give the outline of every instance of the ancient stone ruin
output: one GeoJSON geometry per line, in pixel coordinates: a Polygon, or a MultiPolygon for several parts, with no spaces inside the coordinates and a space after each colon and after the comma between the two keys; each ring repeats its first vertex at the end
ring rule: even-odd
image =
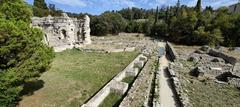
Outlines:
{"type": "Polygon", "coordinates": [[[45,34],[44,35],[44,43],[45,43],[51,47],[53,47],[56,52],[58,52],[62,51],[66,49],[71,49],[71,48],[85,44],[91,44],[90,31],[90,19],[87,15],[82,19],[79,20],[75,18],[71,18],[65,13],[63,13],[62,16],[58,17],[51,17],[53,16],[43,17],[42,18],[36,17],[32,18],[32,26],[38,28],[42,29],[45,34]]]}

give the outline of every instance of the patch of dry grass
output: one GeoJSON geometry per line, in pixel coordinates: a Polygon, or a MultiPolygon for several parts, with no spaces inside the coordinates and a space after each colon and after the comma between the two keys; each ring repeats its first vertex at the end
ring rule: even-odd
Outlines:
{"type": "Polygon", "coordinates": [[[215,83],[215,82],[206,78],[201,83],[201,78],[198,78],[190,76],[188,73],[193,65],[195,65],[191,62],[187,61],[181,61],[182,65],[183,63],[183,68],[174,69],[179,76],[179,79],[182,85],[182,88],[185,94],[186,93],[188,96],[189,100],[193,107],[240,107],[240,102],[239,104],[240,98],[240,90],[234,87],[234,86],[222,84],[215,83]]]}

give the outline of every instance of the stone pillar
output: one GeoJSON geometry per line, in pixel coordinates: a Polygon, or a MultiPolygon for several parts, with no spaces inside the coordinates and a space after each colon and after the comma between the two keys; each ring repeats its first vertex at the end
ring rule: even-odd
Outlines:
{"type": "Polygon", "coordinates": [[[90,20],[89,16],[85,15],[84,19],[83,32],[83,39],[84,37],[83,41],[84,39],[83,43],[86,44],[91,44],[90,31],[91,33],[90,24],[90,20]]]}

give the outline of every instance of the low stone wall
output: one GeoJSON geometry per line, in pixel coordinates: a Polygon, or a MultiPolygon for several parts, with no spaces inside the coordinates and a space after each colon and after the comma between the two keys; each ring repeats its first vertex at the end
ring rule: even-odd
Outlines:
{"type": "Polygon", "coordinates": [[[175,94],[176,94],[178,98],[178,102],[177,102],[180,106],[181,107],[189,107],[189,101],[187,95],[181,93],[183,93],[183,88],[182,90],[181,84],[174,70],[173,69],[173,65],[174,67],[173,63],[170,63],[169,68],[168,66],[168,70],[172,78],[172,82],[174,87],[172,88],[175,88],[175,94]]]}
{"type": "MultiPolygon", "coordinates": [[[[118,74],[108,83],[96,94],[85,104],[81,106],[84,107],[98,107],[102,102],[111,92],[115,92],[121,95],[122,95],[126,92],[128,88],[128,84],[123,82],[121,82],[127,75],[128,77],[127,72],[128,72],[132,70],[134,70],[135,63],[138,62],[144,63],[143,59],[142,61],[141,59],[147,58],[141,54],[135,58],[125,69],[118,74]]],[[[139,68],[141,68],[145,65],[143,65],[139,68]]]]}
{"type": "Polygon", "coordinates": [[[228,82],[236,87],[240,88],[240,78],[229,78],[229,81],[228,82]]]}
{"type": "Polygon", "coordinates": [[[209,53],[208,54],[213,56],[222,58],[223,59],[229,63],[232,63],[230,64],[235,65],[238,61],[238,59],[230,56],[222,52],[218,51],[214,49],[210,49],[209,53]]]}
{"type": "Polygon", "coordinates": [[[237,62],[234,67],[232,73],[232,74],[237,76],[240,77],[240,62],[237,62]]]}
{"type": "Polygon", "coordinates": [[[69,45],[62,45],[64,46],[54,47],[53,46],[54,52],[61,52],[67,49],[73,49],[73,46],[69,45]]]}
{"type": "Polygon", "coordinates": [[[152,78],[153,78],[153,74],[152,70],[151,65],[153,65],[153,62],[151,58],[145,65],[145,66],[140,73],[137,78],[128,92],[127,96],[125,97],[119,106],[120,107],[140,107],[142,106],[147,107],[148,105],[149,98],[151,86],[152,78]]]}
{"type": "Polygon", "coordinates": [[[171,44],[172,43],[167,42],[166,45],[165,50],[166,48],[166,53],[169,54],[169,55],[174,62],[178,57],[178,56],[175,50],[171,44]]]}

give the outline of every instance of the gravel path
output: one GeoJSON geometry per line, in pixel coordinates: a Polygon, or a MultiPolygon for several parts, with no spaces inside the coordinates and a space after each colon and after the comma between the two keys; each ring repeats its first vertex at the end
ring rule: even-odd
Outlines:
{"type": "MultiPolygon", "coordinates": [[[[169,62],[165,55],[163,56],[159,59],[160,69],[160,82],[159,80],[160,84],[160,101],[161,107],[177,107],[176,102],[174,98],[174,93],[172,91],[170,84],[171,84],[170,80],[170,76],[167,74],[169,74],[167,70],[168,65],[169,67],[169,62]]],[[[159,46],[164,46],[164,44],[163,43],[159,43],[159,46]]]]}

